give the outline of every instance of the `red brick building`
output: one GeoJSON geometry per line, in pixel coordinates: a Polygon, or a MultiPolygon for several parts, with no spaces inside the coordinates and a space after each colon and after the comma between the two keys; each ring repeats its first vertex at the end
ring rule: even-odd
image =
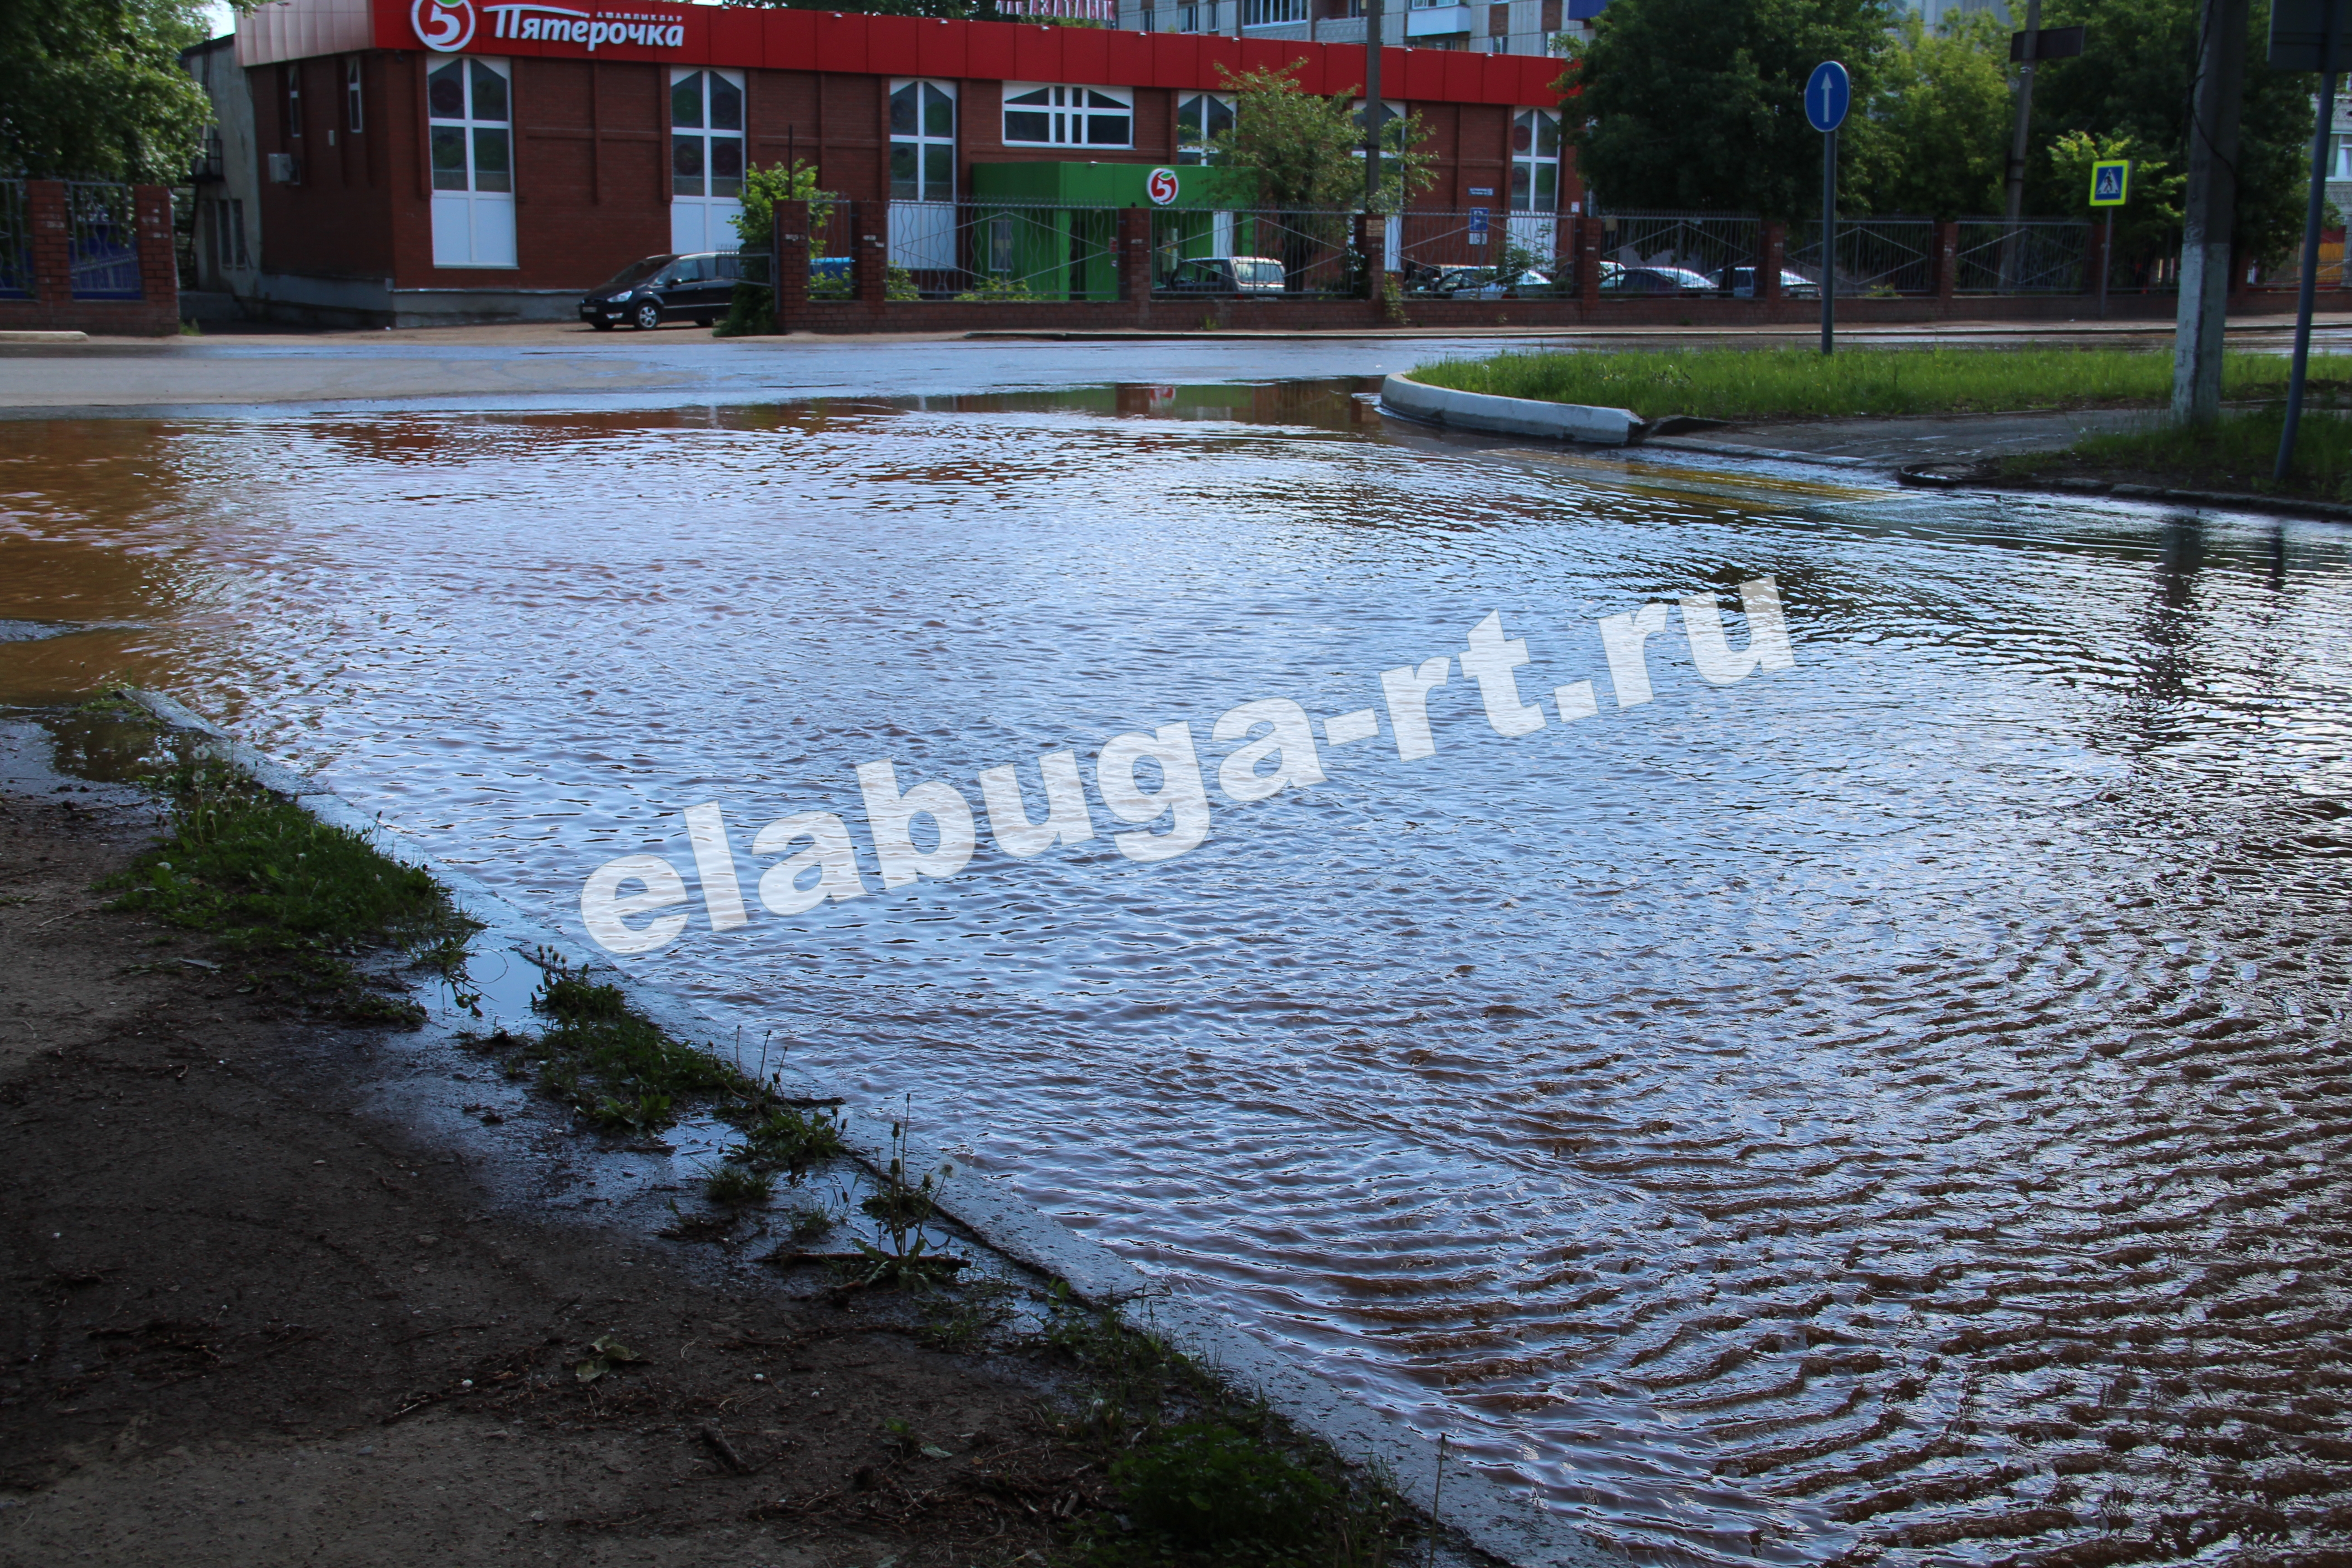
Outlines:
{"type": "MultiPolygon", "coordinates": [[[[887,213],[893,249],[910,245],[924,216],[971,200],[977,169],[1021,162],[1193,164],[1232,107],[1222,70],[1293,65],[1304,88],[1323,94],[1360,89],[1365,50],[1354,46],[623,0],[278,0],[244,17],[236,40],[256,167],[237,186],[255,191],[260,253],[240,291],[272,315],[385,324],[570,315],[581,291],[635,258],[656,253],[731,248],[734,200],[744,167],[811,160],[824,188],[887,213]]],[[[1580,195],[1559,145],[1556,59],[1392,47],[1382,58],[1388,110],[1418,115],[1440,174],[1418,205],[1495,212],[1496,224],[1550,225],[1580,195]]],[[[211,244],[200,226],[200,254],[236,255],[236,245],[211,244]]],[[[199,224],[233,221],[226,199],[199,224]]]]}

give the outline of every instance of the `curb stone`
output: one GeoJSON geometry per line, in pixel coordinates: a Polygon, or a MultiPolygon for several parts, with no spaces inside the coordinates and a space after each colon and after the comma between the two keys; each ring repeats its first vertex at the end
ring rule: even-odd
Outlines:
{"type": "MultiPolygon", "coordinates": [[[[1402,1497],[1412,1502],[1437,1495],[1436,1451],[1372,1409],[1345,1396],[1314,1370],[1279,1358],[1199,1299],[1174,1295],[1122,1258],[1036,1209],[998,1178],[976,1174],[939,1144],[910,1139],[903,1153],[910,1168],[956,1167],[939,1190],[938,1205],[986,1246],[1013,1260],[1066,1283],[1080,1300],[1114,1310],[1132,1326],[1158,1333],[1227,1383],[1258,1394],[1284,1417],[1349,1461],[1384,1468],[1402,1497]]],[[[484,925],[471,945],[543,969],[542,952],[620,989],[630,1006],[677,1039],[703,1041],[715,1055],[735,1057],[719,1026],[682,998],[637,978],[531,917],[471,876],[423,852],[390,827],[297,771],[277,763],[169,696],[127,686],[120,692],[168,726],[204,737],[196,752],[226,763],[326,824],[361,834],[383,852],[426,870],[447,889],[459,911],[484,925]]],[[[1511,1568],[1627,1568],[1627,1559],[1599,1545],[1526,1496],[1456,1462],[1444,1475],[1442,1523],[1511,1568]]],[[[894,1154],[887,1142],[858,1131],[870,1116],[844,1120],[843,1139],[854,1159],[879,1174],[894,1154]]],[[[782,1076],[787,1093],[813,1100],[837,1098],[837,1089],[818,1077],[787,1068],[782,1076]]]]}
{"type": "Polygon", "coordinates": [[[1609,446],[1622,446],[1639,438],[1645,423],[1631,410],[1464,392],[1421,383],[1404,375],[1390,374],[1383,381],[1379,406],[1384,415],[1394,413],[1450,427],[1544,437],[1609,446]]]}
{"type": "Polygon", "coordinates": [[[2019,479],[1995,480],[1934,471],[1932,464],[1898,468],[1896,480],[1906,487],[1945,489],[1974,489],[2001,493],[2055,494],[2161,502],[2352,523],[2352,504],[2241,492],[2216,492],[2071,478],[2046,480],[2019,479]]]}

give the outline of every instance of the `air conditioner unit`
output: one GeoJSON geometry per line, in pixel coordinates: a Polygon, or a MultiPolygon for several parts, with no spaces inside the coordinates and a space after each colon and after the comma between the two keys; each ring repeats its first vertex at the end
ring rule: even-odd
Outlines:
{"type": "Polygon", "coordinates": [[[299,184],[299,164],[295,155],[289,153],[269,153],[268,157],[268,177],[271,183],[285,184],[299,184]]]}

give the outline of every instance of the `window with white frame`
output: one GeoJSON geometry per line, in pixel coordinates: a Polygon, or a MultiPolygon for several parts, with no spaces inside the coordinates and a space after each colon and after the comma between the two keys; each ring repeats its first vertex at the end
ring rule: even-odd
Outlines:
{"type": "Polygon", "coordinates": [[[364,129],[364,120],[362,79],[362,61],[355,57],[345,60],[346,130],[352,134],[362,133],[364,129]]]}
{"type": "Polygon", "coordinates": [[[1307,19],[1307,0],[1238,0],[1243,8],[1243,23],[1245,27],[1305,23],[1307,19]]]}
{"type": "Polygon", "coordinates": [[[745,100],[741,73],[702,68],[674,68],[670,73],[670,132],[672,249],[680,253],[735,250],[740,243],[733,224],[739,215],[745,163],[745,100]]]}
{"type": "MultiPolygon", "coordinates": [[[[1384,150],[1391,146],[1385,133],[1390,124],[1406,118],[1406,106],[1399,101],[1383,100],[1379,122],[1384,150]]],[[[1352,115],[1358,137],[1354,156],[1363,157],[1363,140],[1365,132],[1367,100],[1356,100],[1353,105],[1352,115]]]]}
{"type": "Polygon", "coordinates": [[[1234,129],[1237,102],[1233,95],[1202,91],[1181,99],[1178,105],[1177,163],[1181,164],[1206,164],[1219,161],[1216,137],[1234,129]]]}
{"type": "Polygon", "coordinates": [[[1133,143],[1133,93],[1122,89],[1051,85],[1007,84],[1004,100],[1003,141],[1009,144],[1128,147],[1133,143]]]}
{"type": "Polygon", "coordinates": [[[451,58],[430,71],[427,79],[429,152],[433,189],[432,216],[435,264],[439,267],[514,267],[516,263],[513,158],[509,67],[506,61],[467,56],[451,58]]]}
{"type": "Polygon", "coordinates": [[[1538,108],[1517,110],[1510,133],[1512,163],[1510,202],[1511,210],[1547,213],[1558,211],[1560,155],[1560,121],[1558,112],[1538,108]]]}
{"type": "Polygon", "coordinates": [[[952,201],[954,197],[956,101],[954,83],[919,79],[893,81],[889,103],[891,199],[895,201],[952,201]]]}

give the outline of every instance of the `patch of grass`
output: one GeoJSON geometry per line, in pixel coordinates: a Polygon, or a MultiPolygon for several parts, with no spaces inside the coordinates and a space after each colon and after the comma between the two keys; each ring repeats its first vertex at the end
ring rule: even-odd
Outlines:
{"type": "Polygon", "coordinates": [[[742,1142],[727,1152],[725,1159],[764,1173],[784,1173],[794,1183],[810,1168],[840,1157],[845,1152],[838,1115],[825,1107],[773,1106],[741,1123],[742,1142]]]}
{"type": "MultiPolygon", "coordinates": [[[[1476,393],[1628,408],[1647,420],[1677,415],[1716,419],[1968,413],[2092,407],[2159,406],[2169,401],[2172,366],[2168,352],[2115,349],[1988,349],[1845,350],[1827,358],[1807,348],[1545,353],[1510,351],[1484,359],[1446,361],[1415,367],[1413,378],[1430,384],[1476,393]]],[[[2223,361],[2224,396],[2234,401],[2284,395],[2289,367],[2284,355],[2232,353],[2223,361]]],[[[2352,355],[2314,355],[2310,362],[2307,395],[2317,400],[2352,399],[2352,355]]]]}
{"type": "Polygon", "coordinates": [[[352,961],[364,952],[384,949],[435,960],[463,944],[478,926],[457,912],[446,892],[425,870],[390,859],[357,833],[327,826],[222,763],[185,763],[159,776],[171,808],[167,837],[110,884],[121,889],[114,903],[181,927],[207,932],[248,962],[253,978],[353,1020],[415,1027],[423,1022],[423,1008],[364,981],[352,961]]]}
{"type": "Polygon", "coordinates": [[[1179,1551],[1275,1553],[1303,1544],[1320,1512],[1333,1501],[1334,1487],[1275,1448],[1216,1422],[1195,1422],[1170,1428],[1151,1447],[1122,1457],[1112,1464],[1109,1474],[1137,1529],[1155,1534],[1179,1551]]]}
{"type": "Polygon", "coordinates": [[[972,1280],[950,1292],[940,1292],[929,1299],[916,1337],[927,1347],[956,1354],[972,1351],[1015,1317],[1017,1291],[1003,1280],[982,1278],[972,1280]]]}
{"type": "Polygon", "coordinates": [[[531,1005],[551,1024],[530,1048],[539,1053],[541,1083],[593,1124],[609,1131],[642,1133],[660,1131],[677,1121],[684,1099],[730,1095],[749,1101],[760,1092],[744,1073],[709,1052],[671,1039],[659,1027],[631,1009],[617,986],[592,982],[583,973],[552,963],[531,1005]]]}
{"type": "Polygon", "coordinates": [[[832,1232],[838,1225],[840,1216],[833,1212],[817,1205],[802,1205],[786,1211],[784,1216],[788,1226],[788,1233],[793,1242],[803,1245],[822,1238],[832,1232]]]}
{"type": "Polygon", "coordinates": [[[773,1194],[774,1179],[772,1173],[728,1161],[709,1173],[705,1181],[705,1194],[711,1202],[728,1207],[754,1206],[766,1204],[773,1194]]]}
{"type": "Polygon", "coordinates": [[[2293,496],[2352,502],[2352,417],[2307,410],[2299,426],[2294,470],[2283,484],[2272,478],[2284,418],[2284,405],[2227,414],[2210,426],[2189,427],[2152,422],[2147,428],[2088,436],[2063,452],[2030,454],[1999,459],[1994,469],[2004,476],[2021,478],[2095,478],[2180,489],[2293,496]]]}

